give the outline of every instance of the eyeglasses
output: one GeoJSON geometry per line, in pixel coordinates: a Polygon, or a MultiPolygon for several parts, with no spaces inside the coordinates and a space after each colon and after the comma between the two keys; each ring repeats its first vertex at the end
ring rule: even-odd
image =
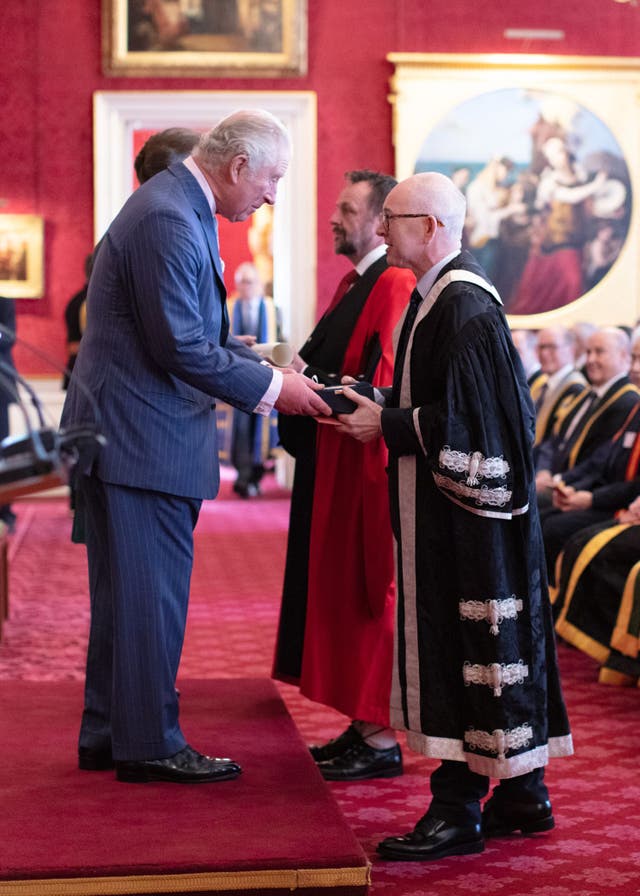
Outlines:
{"type": "Polygon", "coordinates": [[[386,210],[383,210],[382,215],[382,222],[385,233],[389,231],[389,225],[391,221],[397,218],[420,218],[431,217],[435,218],[437,226],[441,227],[445,226],[443,222],[431,213],[392,213],[386,210]]]}

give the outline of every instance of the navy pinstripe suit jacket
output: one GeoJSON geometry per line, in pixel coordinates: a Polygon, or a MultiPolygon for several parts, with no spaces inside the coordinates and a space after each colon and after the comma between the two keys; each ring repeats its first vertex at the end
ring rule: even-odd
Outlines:
{"type": "Polygon", "coordinates": [[[61,428],[95,420],[94,410],[79,382],[93,394],[101,415],[100,427],[108,442],[98,457],[95,471],[102,481],[196,498],[213,498],[219,487],[219,472],[213,397],[252,412],[271,382],[272,372],[232,342],[225,348],[228,329],[224,287],[212,214],[200,186],[182,162],[157,175],[133,193],[111,225],[98,250],[90,282],[87,303],[87,323],[63,410],[61,428]]]}

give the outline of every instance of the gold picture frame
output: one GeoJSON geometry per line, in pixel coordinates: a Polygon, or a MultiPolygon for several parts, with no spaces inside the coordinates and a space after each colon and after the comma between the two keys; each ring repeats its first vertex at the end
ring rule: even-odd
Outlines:
{"type": "Polygon", "coordinates": [[[44,287],[44,222],[41,216],[22,214],[0,214],[0,296],[13,299],[34,299],[43,297],[44,287]]]}
{"type": "MultiPolygon", "coordinates": [[[[640,156],[640,62],[634,58],[537,56],[525,55],[409,54],[394,53],[387,56],[396,68],[392,78],[393,132],[397,177],[401,180],[421,170],[438,170],[457,179],[460,169],[468,165],[471,180],[495,158],[512,163],[511,174],[501,182],[506,185],[534,172],[532,145],[541,121],[548,128],[545,141],[555,135],[582,167],[585,184],[594,181],[602,167],[601,182],[614,190],[605,200],[595,191],[585,200],[584,244],[573,236],[573,265],[582,277],[586,254],[594,250],[590,241],[611,225],[617,234],[608,265],[602,267],[599,276],[580,280],[581,289],[564,302],[522,300],[529,290],[518,279],[512,293],[514,314],[504,302],[512,326],[537,328],[590,320],[597,324],[635,324],[640,314],[640,170],[635,162],[640,156]]],[[[532,254],[556,251],[542,244],[545,213],[533,178],[532,220],[541,225],[528,243],[519,276],[530,286],[530,274],[537,272],[532,254]]],[[[550,282],[542,264],[538,283],[550,282]]],[[[551,161],[543,156],[537,178],[551,161]]],[[[469,179],[463,187],[470,208],[469,179]]]]}
{"type": "Polygon", "coordinates": [[[232,3],[224,0],[102,0],[103,71],[106,75],[228,78],[287,77],[305,75],[307,70],[307,0],[244,0],[232,3]]]}

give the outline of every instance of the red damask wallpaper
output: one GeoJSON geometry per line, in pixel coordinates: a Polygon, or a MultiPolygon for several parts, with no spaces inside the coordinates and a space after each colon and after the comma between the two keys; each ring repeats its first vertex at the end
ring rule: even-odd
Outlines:
{"type": "MultiPolygon", "coordinates": [[[[640,44],[640,9],[612,0],[584,0],[580,5],[543,0],[534,5],[515,0],[401,0],[309,0],[308,74],[301,78],[270,79],[162,78],[109,78],[101,72],[100,0],[25,0],[4,4],[0,24],[0,106],[3,110],[0,176],[0,213],[33,213],[45,216],[46,290],[43,300],[19,300],[19,335],[50,354],[60,364],[65,359],[63,313],[67,299],[82,285],[82,263],[93,242],[92,94],[97,90],[218,89],[315,90],[318,97],[318,313],[325,308],[343,266],[334,255],[328,222],[344,170],[360,166],[393,171],[392,111],[387,99],[392,66],[385,60],[388,52],[512,52],[625,56],[635,55],[640,44]],[[504,29],[560,29],[565,37],[554,41],[507,40],[504,29]]],[[[51,367],[19,346],[14,354],[22,372],[30,374],[52,374],[51,367]]]]}

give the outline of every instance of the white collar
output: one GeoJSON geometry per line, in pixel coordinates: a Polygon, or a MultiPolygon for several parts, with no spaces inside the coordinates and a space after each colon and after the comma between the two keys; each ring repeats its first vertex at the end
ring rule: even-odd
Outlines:
{"type": "Polygon", "coordinates": [[[428,295],[442,269],[451,261],[460,254],[460,248],[456,250],[443,258],[427,271],[419,280],[416,287],[423,299],[428,295]]]}
{"type": "Polygon", "coordinates": [[[386,244],[382,243],[374,248],[361,259],[355,267],[356,271],[361,277],[371,265],[385,255],[387,248],[386,244]]]}
{"type": "Polygon", "coordinates": [[[203,191],[208,204],[214,216],[216,213],[216,203],[212,191],[206,178],[192,156],[190,156],[183,160],[184,165],[194,177],[203,191]]]}
{"type": "Polygon", "coordinates": [[[548,375],[547,384],[549,391],[554,389],[575,369],[573,364],[570,363],[557,370],[554,374],[548,375]]]}
{"type": "Polygon", "coordinates": [[[624,378],[627,375],[623,373],[615,376],[608,381],[604,384],[598,387],[592,386],[593,391],[594,391],[599,399],[618,381],[624,378]]]}

